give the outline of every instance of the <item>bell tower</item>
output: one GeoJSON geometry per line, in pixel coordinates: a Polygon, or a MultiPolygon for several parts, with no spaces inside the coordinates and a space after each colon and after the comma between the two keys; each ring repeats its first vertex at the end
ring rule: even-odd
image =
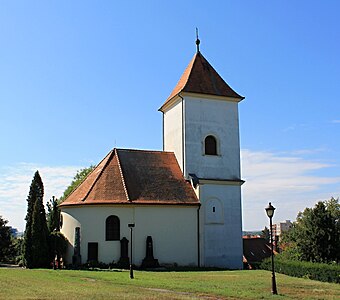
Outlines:
{"type": "Polygon", "coordinates": [[[241,180],[240,167],[240,153],[238,103],[244,99],[227,84],[199,51],[200,40],[196,39],[197,51],[182,75],[173,91],[159,110],[163,113],[163,150],[174,152],[185,178],[191,181],[201,204],[199,215],[199,248],[201,266],[220,267],[234,269],[242,269],[242,231],[241,186],[245,181],[241,180]]]}

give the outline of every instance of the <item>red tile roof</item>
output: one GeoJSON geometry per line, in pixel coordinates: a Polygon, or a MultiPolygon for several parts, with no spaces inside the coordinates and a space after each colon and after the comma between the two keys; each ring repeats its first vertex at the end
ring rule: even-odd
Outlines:
{"type": "Polygon", "coordinates": [[[264,238],[243,238],[243,252],[244,262],[248,263],[250,265],[255,262],[261,262],[262,260],[271,256],[271,248],[264,238]]]}
{"type": "Polygon", "coordinates": [[[200,52],[197,52],[192,59],[182,75],[176,86],[161,108],[160,110],[175,96],[182,92],[187,92],[203,94],[220,96],[229,97],[240,99],[245,99],[234,91],[222,78],[209,63],[200,52]]]}
{"type": "Polygon", "coordinates": [[[165,204],[200,205],[199,201],[190,183],[185,180],[173,152],[119,149],[114,149],[108,154],[78,187],[60,206],[98,204],[129,204],[133,203],[138,204],[165,204]]]}

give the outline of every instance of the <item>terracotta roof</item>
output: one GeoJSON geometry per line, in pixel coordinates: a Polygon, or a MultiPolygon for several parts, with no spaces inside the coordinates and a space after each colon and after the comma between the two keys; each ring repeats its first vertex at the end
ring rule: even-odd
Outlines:
{"type": "Polygon", "coordinates": [[[260,262],[264,259],[271,256],[271,248],[264,238],[243,238],[243,251],[244,261],[246,262],[250,265],[255,262],[260,262]]]}
{"type": "Polygon", "coordinates": [[[176,86],[161,108],[167,103],[175,96],[182,92],[187,92],[220,96],[237,98],[242,100],[244,98],[234,91],[222,78],[209,63],[200,52],[197,52],[192,59],[182,75],[176,86]]]}
{"type": "Polygon", "coordinates": [[[74,192],[70,194],[60,206],[95,204],[129,204],[133,203],[138,204],[166,204],[199,205],[199,201],[190,183],[185,180],[173,152],[120,149],[114,149],[107,155],[79,186],[74,192]]]}

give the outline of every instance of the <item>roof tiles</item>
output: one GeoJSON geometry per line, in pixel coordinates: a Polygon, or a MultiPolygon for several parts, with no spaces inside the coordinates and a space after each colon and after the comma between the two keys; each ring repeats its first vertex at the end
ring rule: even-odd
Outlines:
{"type": "Polygon", "coordinates": [[[200,52],[197,52],[192,59],[182,75],[176,86],[161,108],[170,101],[173,97],[177,95],[181,92],[187,92],[211,95],[229,97],[240,99],[245,99],[234,91],[222,78],[209,63],[200,52]]]}
{"type": "Polygon", "coordinates": [[[95,204],[166,204],[199,205],[199,201],[189,182],[185,180],[175,157],[173,153],[168,152],[120,149],[113,149],[99,164],[78,187],[60,206],[95,204]]]}

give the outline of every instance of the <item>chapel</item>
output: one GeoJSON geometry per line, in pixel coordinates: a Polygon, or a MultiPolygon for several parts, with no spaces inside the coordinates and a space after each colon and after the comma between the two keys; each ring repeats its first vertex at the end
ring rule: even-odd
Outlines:
{"type": "Polygon", "coordinates": [[[79,264],[94,261],[109,263],[133,264],[137,266],[152,267],[172,265],[187,266],[214,267],[233,269],[242,269],[242,225],[241,186],[244,182],[241,178],[238,103],[244,99],[227,84],[206,59],[199,50],[199,39],[196,40],[197,51],[188,65],[177,84],[159,110],[163,115],[163,151],[124,149],[114,148],[67,198],[60,206],[62,219],[61,231],[69,241],[66,257],[66,263],[79,264]]]}

